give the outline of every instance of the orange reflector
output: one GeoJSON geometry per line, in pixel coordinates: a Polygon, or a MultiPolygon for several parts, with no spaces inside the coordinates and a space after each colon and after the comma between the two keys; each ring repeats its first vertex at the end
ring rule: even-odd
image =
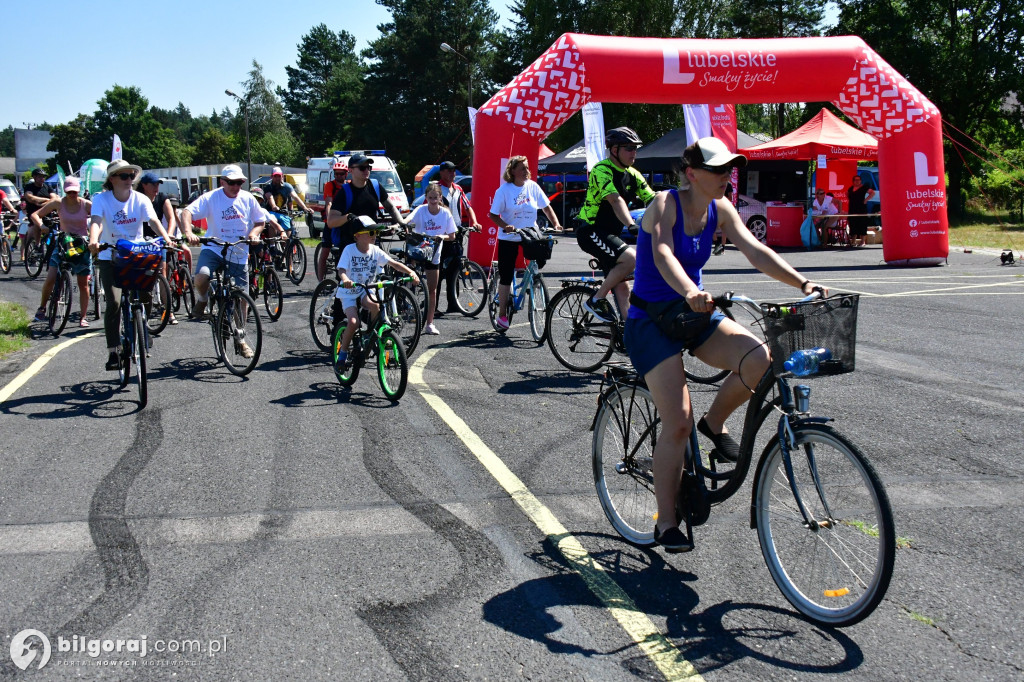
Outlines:
{"type": "Polygon", "coordinates": [[[841,588],[837,590],[824,590],[824,596],[832,598],[845,596],[851,591],[847,588],[841,588]]]}

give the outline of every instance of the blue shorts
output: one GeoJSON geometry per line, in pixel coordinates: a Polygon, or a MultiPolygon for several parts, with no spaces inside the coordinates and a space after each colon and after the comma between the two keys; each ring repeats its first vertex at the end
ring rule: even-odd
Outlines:
{"type": "Polygon", "coordinates": [[[644,376],[667,358],[680,355],[685,348],[691,354],[711,337],[725,316],[721,311],[717,309],[711,313],[708,325],[688,342],[673,340],[667,337],[650,317],[636,318],[627,317],[624,338],[631,362],[638,373],[644,376]]]}
{"type": "MultiPolygon", "coordinates": [[[[201,272],[211,278],[213,273],[220,265],[226,262],[224,258],[210,249],[202,249],[196,261],[195,270],[195,275],[199,275],[201,272]]],[[[247,263],[237,263],[227,262],[227,274],[232,280],[235,286],[247,291],[247,263]]]]}

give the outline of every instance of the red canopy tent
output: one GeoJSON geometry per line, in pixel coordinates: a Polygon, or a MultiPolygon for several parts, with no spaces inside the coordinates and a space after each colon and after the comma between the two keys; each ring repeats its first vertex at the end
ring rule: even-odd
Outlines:
{"type": "Polygon", "coordinates": [[[866,133],[845,123],[826,109],[822,109],[815,117],[793,132],[769,142],[739,150],[743,154],[751,160],[792,160],[815,159],[822,155],[830,159],[848,159],[869,160],[878,159],[878,144],[876,139],[866,133]]]}

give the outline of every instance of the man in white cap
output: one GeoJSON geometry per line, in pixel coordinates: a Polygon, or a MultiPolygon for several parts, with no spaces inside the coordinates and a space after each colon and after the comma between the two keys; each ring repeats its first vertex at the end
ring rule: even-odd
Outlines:
{"type": "MultiPolygon", "coordinates": [[[[254,240],[258,238],[266,223],[262,208],[254,196],[240,187],[248,180],[238,165],[231,164],[224,167],[219,178],[220,189],[203,194],[183,210],[181,225],[184,236],[193,245],[199,244],[199,238],[192,232],[193,219],[207,219],[206,236],[229,242],[245,239],[254,240]]],[[[228,275],[239,288],[246,289],[249,244],[239,244],[229,249],[226,262],[222,255],[221,247],[209,244],[203,246],[196,263],[194,282],[196,293],[196,305],[191,319],[201,320],[207,303],[211,275],[221,264],[226,264],[228,275]]],[[[245,357],[251,357],[253,352],[243,338],[241,342],[241,354],[245,357]]]]}

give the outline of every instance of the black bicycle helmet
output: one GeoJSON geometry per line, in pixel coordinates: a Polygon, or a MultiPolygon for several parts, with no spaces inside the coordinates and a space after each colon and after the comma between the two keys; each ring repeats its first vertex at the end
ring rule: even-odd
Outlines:
{"type": "Polygon", "coordinates": [[[629,127],[618,127],[609,131],[606,135],[605,141],[608,148],[618,145],[641,145],[642,142],[637,133],[629,127]]]}

